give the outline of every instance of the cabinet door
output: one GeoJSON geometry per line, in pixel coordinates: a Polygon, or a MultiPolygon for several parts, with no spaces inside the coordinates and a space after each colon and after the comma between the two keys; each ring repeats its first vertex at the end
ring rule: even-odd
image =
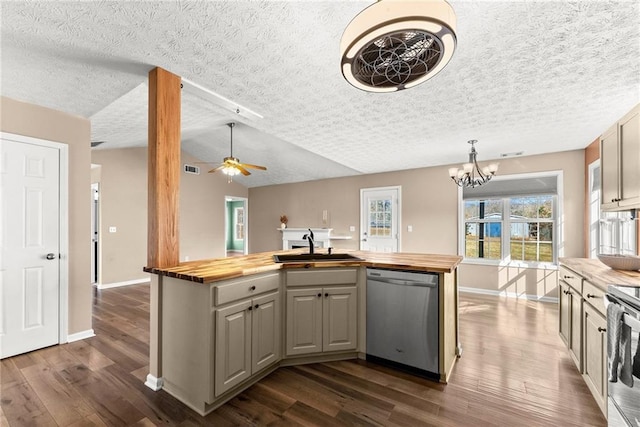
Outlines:
{"type": "Polygon", "coordinates": [[[281,341],[280,336],[281,331],[280,310],[280,294],[277,292],[253,299],[252,322],[252,375],[280,359],[280,345],[281,341]]]}
{"type": "Polygon", "coordinates": [[[336,351],[355,350],[357,347],[357,290],[355,286],[353,287],[346,287],[324,288],[323,293],[323,351],[336,351]]]}
{"type": "Polygon", "coordinates": [[[215,395],[218,396],[248,378],[251,374],[251,313],[252,305],[250,299],[216,311],[216,337],[215,360],[215,395]]]}
{"type": "Polygon", "coordinates": [[[571,335],[569,350],[571,356],[580,372],[583,373],[582,358],[582,350],[583,346],[582,341],[582,307],[583,303],[582,296],[570,286],[569,291],[569,295],[571,303],[571,319],[570,321],[571,335]]]}
{"type": "Polygon", "coordinates": [[[601,314],[588,304],[584,304],[584,379],[601,409],[606,415],[607,393],[608,381],[606,363],[607,365],[607,352],[606,319],[601,314]]]}
{"type": "Polygon", "coordinates": [[[571,330],[571,300],[568,292],[569,288],[567,284],[560,280],[559,281],[559,335],[567,347],[570,348],[571,330]]]}
{"type": "Polygon", "coordinates": [[[618,199],[620,198],[619,189],[619,162],[618,139],[618,124],[610,128],[606,133],[602,135],[600,143],[601,157],[601,201],[603,209],[618,207],[618,199]]]}
{"type": "Polygon", "coordinates": [[[287,305],[286,312],[287,316],[286,323],[287,328],[286,335],[286,355],[295,355],[322,352],[322,288],[311,288],[313,289],[291,290],[287,290],[287,305]]]}
{"type": "Polygon", "coordinates": [[[619,125],[620,149],[621,178],[621,197],[620,206],[628,206],[640,204],[640,108],[636,108],[620,120],[619,125]]]}

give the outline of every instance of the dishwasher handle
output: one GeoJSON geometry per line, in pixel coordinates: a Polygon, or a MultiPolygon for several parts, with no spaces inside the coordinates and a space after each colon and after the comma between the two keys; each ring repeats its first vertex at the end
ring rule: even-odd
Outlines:
{"type": "Polygon", "coordinates": [[[369,276],[366,278],[370,281],[382,282],[395,285],[410,286],[415,286],[433,288],[437,288],[437,283],[430,283],[418,281],[406,280],[395,279],[383,277],[373,276],[369,276]]]}

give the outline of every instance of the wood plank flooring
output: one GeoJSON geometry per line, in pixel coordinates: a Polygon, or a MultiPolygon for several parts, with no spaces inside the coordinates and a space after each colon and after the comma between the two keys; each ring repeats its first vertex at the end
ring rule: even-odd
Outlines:
{"type": "Polygon", "coordinates": [[[0,426],[7,426],[191,426],[300,425],[339,426],[607,426],[605,420],[557,335],[557,310],[555,304],[461,294],[461,340],[464,349],[448,385],[435,383],[363,361],[332,362],[279,369],[208,416],[203,418],[164,392],[154,392],[143,385],[148,369],[149,285],[137,285],[95,292],[94,303],[94,326],[96,337],[60,346],[55,346],[2,360],[0,366],[0,426]]]}

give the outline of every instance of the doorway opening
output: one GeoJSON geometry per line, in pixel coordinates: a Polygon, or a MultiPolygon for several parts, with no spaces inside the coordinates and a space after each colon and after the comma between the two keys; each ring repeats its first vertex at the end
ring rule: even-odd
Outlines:
{"type": "Polygon", "coordinates": [[[248,232],[247,228],[248,220],[248,208],[247,210],[248,199],[234,196],[225,196],[225,251],[227,257],[240,256],[248,254],[248,232]]]}

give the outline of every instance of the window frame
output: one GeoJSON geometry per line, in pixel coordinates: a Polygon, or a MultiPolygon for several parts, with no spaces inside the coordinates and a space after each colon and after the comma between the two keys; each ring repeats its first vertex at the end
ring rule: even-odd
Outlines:
{"type": "MultiPolygon", "coordinates": [[[[557,269],[559,258],[564,255],[564,249],[562,243],[564,239],[563,228],[563,170],[516,174],[497,176],[491,180],[512,180],[547,177],[554,177],[556,181],[556,194],[542,193],[532,193],[514,194],[463,199],[463,193],[462,188],[458,187],[458,254],[463,257],[462,264],[469,264],[547,269],[557,269]],[[554,236],[552,248],[553,252],[553,260],[548,262],[517,260],[511,260],[510,245],[511,240],[510,199],[517,197],[533,197],[552,195],[553,221],[553,229],[554,236]],[[503,199],[502,227],[501,244],[502,256],[500,260],[480,258],[466,258],[465,242],[465,220],[464,215],[465,201],[472,200],[503,199]]],[[[537,218],[536,222],[544,222],[537,218]]]]}

